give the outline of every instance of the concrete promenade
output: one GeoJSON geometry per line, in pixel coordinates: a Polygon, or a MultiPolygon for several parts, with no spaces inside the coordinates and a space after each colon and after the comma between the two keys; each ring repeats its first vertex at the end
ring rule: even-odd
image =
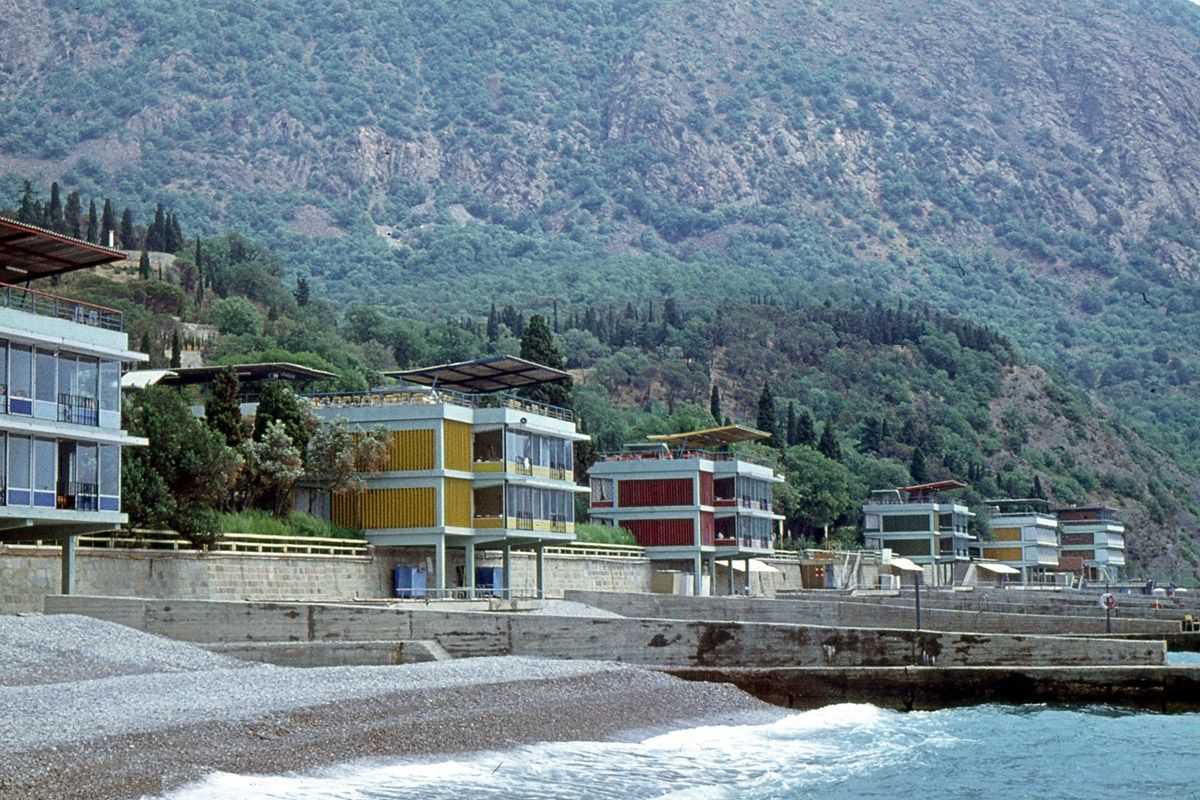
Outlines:
{"type": "Polygon", "coordinates": [[[273,603],[68,596],[49,596],[45,602],[46,613],[72,613],[104,619],[171,638],[214,646],[222,652],[294,664],[329,664],[331,658],[358,659],[339,663],[394,663],[418,652],[424,656],[542,655],[562,658],[607,660],[661,667],[838,667],[934,665],[939,667],[996,665],[1023,666],[1159,665],[1165,662],[1164,642],[1054,636],[964,633],[720,620],[655,618],[649,611],[641,618],[601,618],[477,610],[479,605],[403,603],[399,604],[273,603]]]}

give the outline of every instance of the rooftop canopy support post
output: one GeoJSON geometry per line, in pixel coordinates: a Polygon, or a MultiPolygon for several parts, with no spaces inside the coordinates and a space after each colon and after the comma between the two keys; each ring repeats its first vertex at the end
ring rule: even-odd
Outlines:
{"type": "Polygon", "coordinates": [[[733,559],[730,558],[727,563],[728,579],[728,592],[731,596],[735,594],[735,585],[733,563],[733,559]]]}
{"type": "Polygon", "coordinates": [[[702,586],[703,557],[701,552],[697,551],[694,557],[694,562],[693,566],[694,570],[693,596],[699,596],[703,595],[702,586]]]}
{"type": "Polygon", "coordinates": [[[502,597],[512,599],[511,564],[511,545],[506,541],[503,548],[502,573],[502,597]]]}

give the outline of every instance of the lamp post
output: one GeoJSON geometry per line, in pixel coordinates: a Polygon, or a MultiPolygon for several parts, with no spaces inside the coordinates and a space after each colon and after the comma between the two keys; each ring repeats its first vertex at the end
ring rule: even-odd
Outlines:
{"type": "Polygon", "coordinates": [[[921,630],[921,618],[920,595],[920,590],[923,572],[916,572],[914,576],[915,602],[916,628],[917,632],[921,630]]]}

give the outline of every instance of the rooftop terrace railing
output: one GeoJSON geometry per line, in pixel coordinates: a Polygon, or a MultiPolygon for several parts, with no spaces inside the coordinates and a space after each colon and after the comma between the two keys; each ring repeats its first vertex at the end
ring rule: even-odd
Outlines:
{"type": "Polygon", "coordinates": [[[81,301],[65,298],[26,288],[0,283],[0,306],[44,316],[48,316],[94,327],[118,331],[122,330],[122,315],[119,311],[81,301]]]}
{"type": "Polygon", "coordinates": [[[536,402],[510,394],[470,394],[441,389],[421,391],[417,390],[385,389],[365,392],[322,393],[307,395],[315,408],[376,407],[448,404],[471,408],[507,408],[569,422],[575,421],[571,410],[536,402]]]}
{"type": "Polygon", "coordinates": [[[601,454],[598,460],[605,461],[671,460],[688,459],[701,459],[728,462],[744,462],[762,466],[770,467],[772,463],[763,459],[743,454],[730,452],[722,452],[691,449],[680,452],[676,451],[663,451],[633,452],[625,451],[601,454]]]}

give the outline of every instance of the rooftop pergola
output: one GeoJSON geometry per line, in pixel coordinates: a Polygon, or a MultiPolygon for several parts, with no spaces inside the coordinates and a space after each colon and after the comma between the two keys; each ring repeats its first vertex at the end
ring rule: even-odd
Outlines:
{"type": "Polygon", "coordinates": [[[918,501],[922,498],[934,496],[943,492],[958,489],[966,488],[966,484],[953,480],[947,480],[905,487],[898,487],[898,491],[906,493],[910,501],[918,501]]]}
{"type": "Polygon", "coordinates": [[[173,368],[157,382],[166,385],[184,386],[185,385],[210,384],[227,369],[232,369],[241,383],[259,383],[271,380],[308,381],[335,379],[337,374],[288,362],[267,362],[261,363],[234,365],[215,365],[181,368],[173,368]]]}
{"type": "Polygon", "coordinates": [[[124,252],[104,247],[10,219],[0,218],[0,282],[11,283],[48,277],[123,260],[127,257],[124,252]]]}
{"type": "Polygon", "coordinates": [[[680,448],[692,447],[704,449],[734,444],[739,442],[760,440],[770,438],[772,434],[740,425],[730,425],[719,427],[674,434],[647,435],[649,440],[680,448]]]}
{"type": "Polygon", "coordinates": [[[471,394],[485,394],[505,392],[547,383],[563,382],[572,379],[570,373],[513,356],[496,356],[487,358],[415,369],[387,372],[383,374],[410,383],[471,394]]]}

